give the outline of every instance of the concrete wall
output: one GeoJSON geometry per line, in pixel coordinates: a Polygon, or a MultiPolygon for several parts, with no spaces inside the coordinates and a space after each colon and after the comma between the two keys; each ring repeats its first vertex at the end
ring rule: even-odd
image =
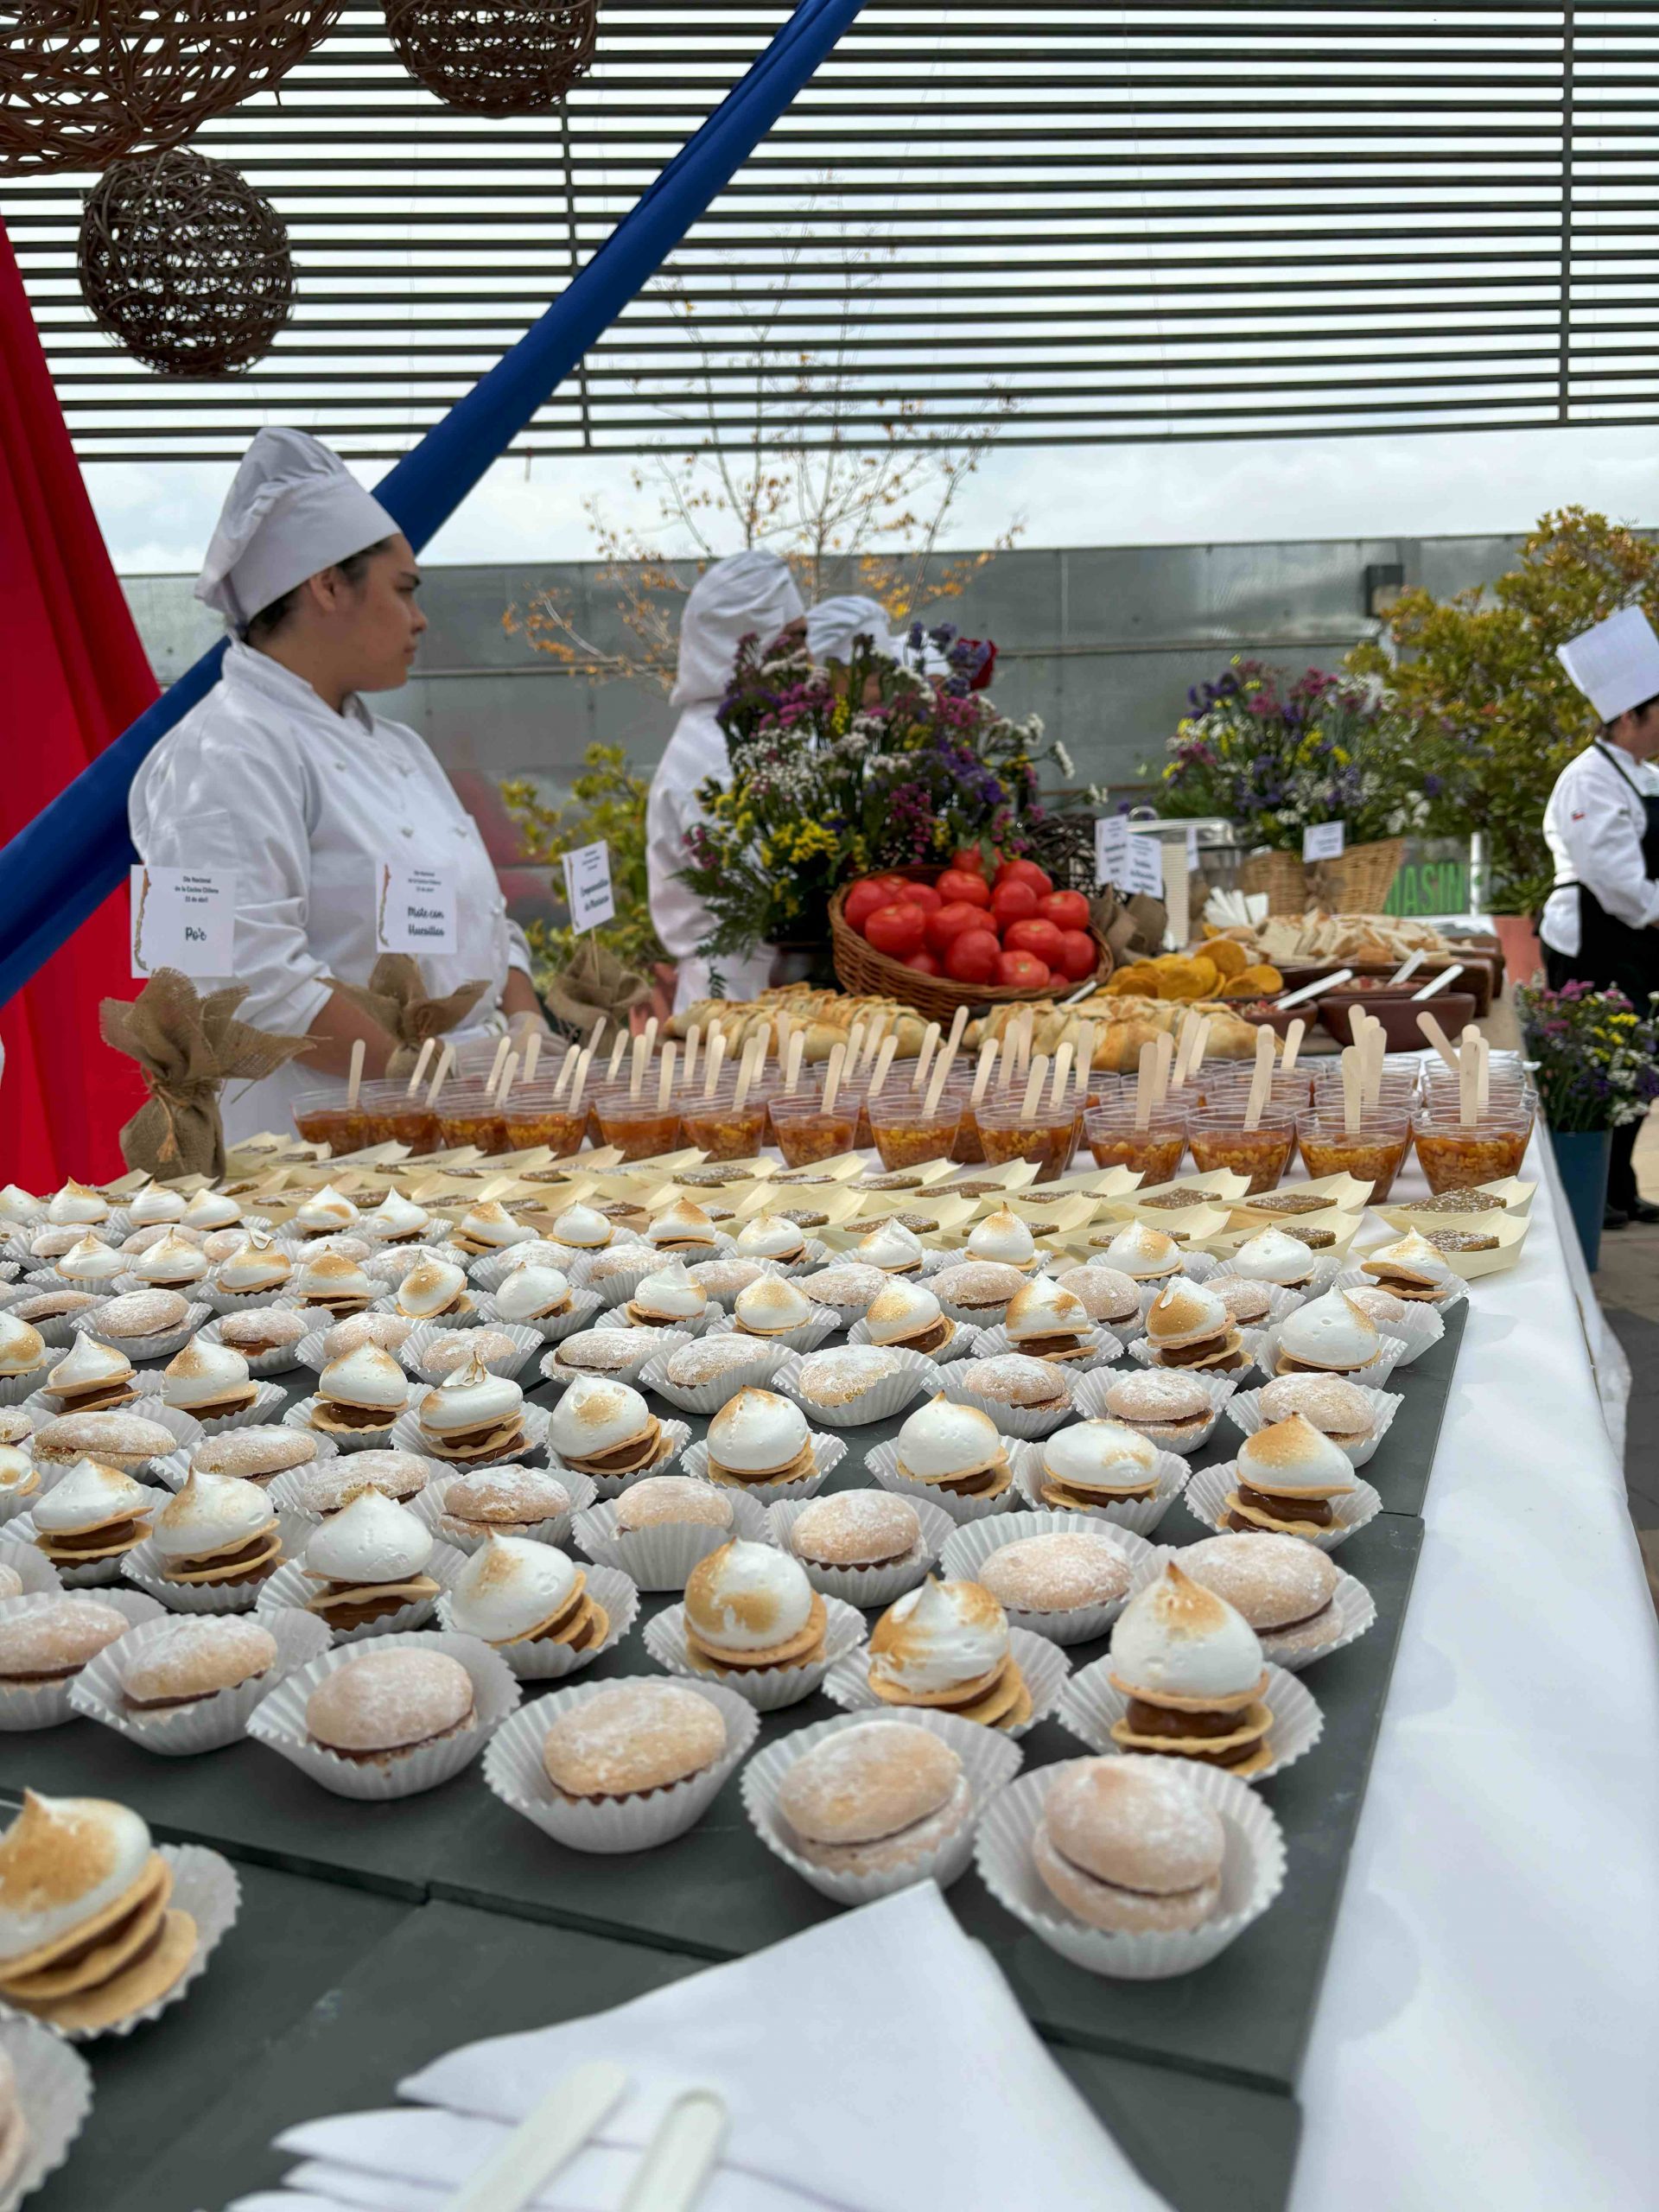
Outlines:
{"type": "MultiPolygon", "coordinates": [[[[1440,595],[1493,578],[1513,561],[1518,539],[1471,537],[1017,551],[997,557],[963,596],[938,611],[969,634],[993,637],[1000,645],[995,697],[1011,713],[1037,712],[1068,747],[1080,782],[1132,784],[1141,763],[1156,759],[1192,683],[1212,677],[1238,652],[1290,668],[1330,664],[1373,626],[1363,611],[1366,567],[1398,562],[1408,585],[1421,582],[1440,595]]],[[[590,684],[504,632],[502,613],[543,587],[555,587],[582,634],[604,651],[623,651],[628,641],[593,563],[428,569],[423,598],[430,625],[411,683],[383,702],[385,710],[420,728],[451,769],[537,775],[558,788],[594,740],[620,743],[641,766],[658,759],[672,723],[664,696],[645,683],[590,684]]],[[[159,678],[170,681],[217,635],[217,623],[192,599],[188,578],[148,575],[124,582],[159,678]]]]}

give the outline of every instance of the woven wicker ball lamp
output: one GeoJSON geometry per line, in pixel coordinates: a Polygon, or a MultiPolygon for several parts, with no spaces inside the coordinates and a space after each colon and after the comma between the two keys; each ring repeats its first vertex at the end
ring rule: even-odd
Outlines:
{"type": "Polygon", "coordinates": [[[445,105],[495,117],[532,113],[557,105],[591,67],[596,45],[596,0],[384,0],[388,37],[413,78],[445,105]]]}
{"type": "Polygon", "coordinates": [[[79,244],[79,281],[95,321],[139,359],[165,374],[208,377],[246,366],[264,355],[291,311],[295,283],[286,229],[276,209],[231,166],[175,148],[119,162],[111,167],[86,199],[79,244]]]}
{"type": "Polygon", "coordinates": [[[339,14],[341,0],[0,0],[0,175],[99,168],[140,145],[168,146],[281,78],[325,35],[339,14]]]}

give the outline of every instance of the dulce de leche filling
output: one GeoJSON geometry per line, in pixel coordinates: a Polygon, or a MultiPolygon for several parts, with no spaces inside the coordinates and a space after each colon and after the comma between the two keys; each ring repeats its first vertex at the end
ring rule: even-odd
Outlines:
{"type": "Polygon", "coordinates": [[[1280,1496],[1262,1491],[1240,1482],[1235,1491],[1240,1505],[1251,1508],[1279,1522],[1294,1522],[1321,1528],[1332,1526],[1333,1512],[1330,1499],[1293,1496],[1280,1496]]]}

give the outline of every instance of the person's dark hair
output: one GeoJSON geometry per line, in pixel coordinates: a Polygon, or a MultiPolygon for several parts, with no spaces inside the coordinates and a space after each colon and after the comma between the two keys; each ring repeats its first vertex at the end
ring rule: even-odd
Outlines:
{"type": "MultiPolygon", "coordinates": [[[[248,643],[257,645],[277,633],[291,615],[302,585],[297,584],[255,613],[248,621],[245,635],[248,643]]],[[[391,547],[395,540],[390,536],[330,565],[338,568],[349,584],[355,586],[363,582],[371,558],[391,547]]]]}

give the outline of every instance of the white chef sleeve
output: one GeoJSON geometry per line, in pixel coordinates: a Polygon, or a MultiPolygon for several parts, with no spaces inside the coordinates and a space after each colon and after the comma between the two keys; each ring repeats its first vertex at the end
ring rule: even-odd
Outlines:
{"type": "Polygon", "coordinates": [[[1640,829],[1633,817],[1630,795],[1605,776],[1581,777],[1568,804],[1562,809],[1560,831],[1576,880],[1586,887],[1610,917],[1633,928],[1643,927],[1659,918],[1659,883],[1647,877],[1642,856],[1640,829]]]}
{"type": "Polygon", "coordinates": [[[694,797],[672,786],[659,772],[647,798],[647,859],[650,912],[656,933],[671,960],[688,960],[711,930],[713,917],[677,872],[686,865],[685,831],[690,823],[702,818],[694,797]]]}
{"type": "Polygon", "coordinates": [[[533,981],[533,967],[526,938],[521,927],[509,919],[505,925],[508,942],[507,963],[509,971],[518,969],[533,981]]]}
{"type": "Polygon", "coordinates": [[[265,1032],[305,1034],[331,995],[325,965],[310,950],[308,931],[311,885],[311,841],[306,814],[303,773],[296,760],[280,747],[250,747],[239,731],[223,735],[209,732],[176,734],[142,823],[134,820],[134,834],[143,861],[156,866],[200,868],[233,874],[236,879],[235,968],[234,980],[248,988],[238,1017],[265,1032]]]}

